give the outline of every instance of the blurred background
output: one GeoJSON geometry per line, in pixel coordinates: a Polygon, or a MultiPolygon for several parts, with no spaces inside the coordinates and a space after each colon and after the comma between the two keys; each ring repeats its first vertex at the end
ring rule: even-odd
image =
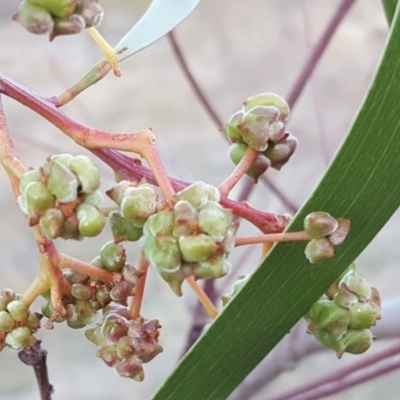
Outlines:
{"type": "MultiPolygon", "coordinates": [[[[245,2],[203,2],[174,32],[194,74],[219,116],[225,121],[240,108],[246,97],[265,91],[272,91],[284,96],[288,94],[309,54],[338,5],[338,0],[249,0],[245,2]]],[[[136,131],[152,125],[162,158],[170,175],[187,181],[202,180],[217,186],[233,169],[227,153],[228,147],[215,125],[199,103],[181,72],[168,40],[164,38],[121,64],[123,76],[119,79],[110,74],[64,107],[64,111],[78,122],[113,132],[136,131]]],[[[268,171],[268,176],[295,206],[300,206],[318,182],[350,126],[365,94],[384,46],[388,31],[380,0],[363,0],[356,2],[337,31],[295,107],[289,125],[290,130],[299,140],[298,150],[290,161],[280,172],[268,171]]],[[[174,368],[184,348],[195,300],[186,286],[182,298],[178,298],[152,270],[145,294],[143,315],[148,318],[158,318],[163,326],[161,342],[165,351],[145,366],[146,380],[140,383],[121,378],[95,356],[95,346],[85,339],[83,330],[74,331],[63,325],[56,325],[53,332],[42,330],[38,335],[49,352],[48,361],[51,382],[55,388],[54,399],[148,400],[174,368]]],[[[43,96],[57,95],[78,80],[102,55],[87,33],[57,38],[51,44],[46,37],[29,34],[10,18],[19,6],[19,0],[0,0],[0,72],[43,96]]],[[[25,290],[37,272],[37,258],[34,240],[12,196],[6,174],[0,170],[1,195],[0,263],[0,288],[9,287],[20,293],[25,290]]],[[[12,100],[3,98],[10,131],[18,153],[26,166],[40,167],[48,155],[61,152],[86,153],[44,119],[12,100]]],[[[379,288],[383,300],[399,295],[399,279],[397,235],[400,217],[397,213],[359,259],[357,264],[369,283],[379,288]]],[[[32,370],[18,361],[16,353],[7,350],[0,353],[0,399],[31,400],[39,397],[32,370]]],[[[254,399],[266,399],[271,395],[359,359],[349,355],[338,361],[333,353],[313,356],[295,366],[293,370],[284,374],[254,399]]],[[[144,13],[151,1],[101,0],[106,15],[99,30],[114,46],[144,13]]],[[[398,399],[400,383],[395,372],[330,398],[335,399],[398,399]]],[[[77,242],[56,242],[59,250],[88,262],[97,254],[102,244],[111,239],[107,232],[99,238],[77,242]]],[[[266,211],[281,212],[288,211],[277,196],[260,183],[248,198],[252,206],[266,211]]],[[[243,264],[243,249],[231,255],[236,268],[231,277],[217,284],[218,292],[228,292],[231,282],[238,274],[251,271],[258,262],[259,250],[254,249],[243,264]]],[[[109,188],[113,182],[113,174],[107,166],[96,161],[103,174],[103,189],[109,188]]],[[[244,222],[240,229],[243,234],[254,234],[256,230],[244,222]]],[[[131,263],[137,260],[137,248],[130,246],[129,253],[131,263]]],[[[369,354],[388,345],[378,340],[369,354]]],[[[240,185],[231,196],[240,192],[240,185]]]]}

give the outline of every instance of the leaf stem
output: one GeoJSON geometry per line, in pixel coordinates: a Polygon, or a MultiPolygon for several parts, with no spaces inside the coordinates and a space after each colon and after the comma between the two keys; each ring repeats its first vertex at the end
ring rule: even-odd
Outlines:
{"type": "Polygon", "coordinates": [[[267,243],[281,242],[298,241],[308,241],[312,239],[305,231],[301,231],[297,232],[289,232],[273,234],[250,236],[237,237],[235,240],[235,247],[252,244],[267,243]]]}
{"type": "Polygon", "coordinates": [[[259,152],[249,146],[243,157],[234,170],[227,179],[218,186],[218,188],[223,196],[228,197],[229,194],[234,187],[247,171],[250,167],[253,162],[256,158],[258,156],[259,152]]]}
{"type": "Polygon", "coordinates": [[[130,319],[134,320],[140,317],[140,312],[143,299],[144,291],[149,264],[149,263],[144,256],[142,252],[138,264],[138,271],[143,274],[139,279],[136,285],[135,290],[135,295],[131,303],[128,311],[128,315],[130,319]]]}
{"type": "Polygon", "coordinates": [[[198,299],[208,314],[212,319],[216,318],[218,314],[218,311],[211,301],[205,293],[203,289],[201,288],[193,277],[194,276],[189,276],[186,280],[198,298],[198,299]]]}

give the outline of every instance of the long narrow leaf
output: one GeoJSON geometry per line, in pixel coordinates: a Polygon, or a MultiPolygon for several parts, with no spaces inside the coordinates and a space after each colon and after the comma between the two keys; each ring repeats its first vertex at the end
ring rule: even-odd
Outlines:
{"type": "MultiPolygon", "coordinates": [[[[208,400],[225,399],[286,334],[330,285],[366,247],[398,208],[400,203],[400,57],[400,28],[399,7],[397,7],[385,52],[367,97],[344,143],[321,182],[290,225],[289,230],[302,230],[302,221],[309,212],[320,210],[326,211],[337,217],[350,218],[352,229],[344,244],[336,248],[336,258],[317,266],[310,265],[304,257],[304,244],[279,244],[254,273],[251,279],[226,308],[182,361],[153,399],[160,400],[175,399],[208,400]]],[[[352,88],[343,87],[343,97],[352,88]]]]}

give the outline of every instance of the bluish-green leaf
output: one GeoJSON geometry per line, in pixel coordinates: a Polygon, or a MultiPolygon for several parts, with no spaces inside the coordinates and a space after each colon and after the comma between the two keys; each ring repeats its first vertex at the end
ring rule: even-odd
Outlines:
{"type": "MultiPolygon", "coordinates": [[[[304,257],[304,243],[278,244],[255,272],[249,281],[186,356],[153,399],[160,400],[206,400],[225,399],[288,332],[330,285],[366,247],[398,208],[400,204],[400,31],[399,5],[397,6],[385,52],[376,75],[364,103],[355,120],[346,139],[326,174],[314,192],[296,216],[289,228],[293,231],[301,229],[304,217],[310,212],[319,210],[326,211],[337,217],[350,218],[352,225],[351,231],[344,243],[336,248],[336,257],[318,266],[310,265],[304,257]]],[[[337,82],[342,88],[344,97],[351,88],[337,82]]]]}

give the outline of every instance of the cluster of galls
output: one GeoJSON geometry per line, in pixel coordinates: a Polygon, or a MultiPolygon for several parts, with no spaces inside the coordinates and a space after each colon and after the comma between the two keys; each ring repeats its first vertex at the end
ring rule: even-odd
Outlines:
{"type": "Polygon", "coordinates": [[[49,34],[50,40],[53,40],[56,36],[78,33],[89,27],[97,26],[101,21],[103,17],[103,10],[98,0],[23,0],[19,7],[18,11],[12,18],[30,32],[36,34],[49,34]]]}
{"type": "Polygon", "coordinates": [[[19,206],[28,217],[31,226],[39,224],[42,233],[50,239],[61,237],[65,239],[79,239],[84,236],[89,237],[97,236],[102,230],[105,224],[105,219],[99,208],[103,202],[103,196],[99,190],[100,184],[100,174],[98,170],[89,158],[83,155],[74,156],[70,154],[62,154],[49,157],[44,166],[37,170],[29,170],[22,175],[20,182],[21,195],[18,199],[19,206]]]}
{"type": "Polygon", "coordinates": [[[33,335],[40,327],[40,321],[42,317],[40,314],[34,313],[29,311],[29,307],[23,302],[21,301],[19,296],[15,294],[15,292],[10,289],[5,289],[0,292],[0,351],[7,346],[14,349],[21,349],[28,345],[32,345],[37,342],[33,335]]]}
{"type": "Polygon", "coordinates": [[[82,328],[92,323],[95,319],[99,310],[103,309],[112,302],[122,305],[126,305],[128,297],[135,295],[134,290],[138,280],[142,275],[132,264],[126,264],[126,257],[124,247],[113,242],[108,242],[100,249],[100,255],[92,261],[92,265],[115,273],[114,282],[106,282],[90,277],[86,274],[68,269],[63,269],[63,274],[71,286],[71,291],[70,295],[64,295],[62,299],[63,305],[66,311],[65,315],[55,315],[49,296],[47,302],[42,308],[42,313],[53,322],[61,322],[66,321],[69,327],[76,329],[82,328]]]}
{"type": "Polygon", "coordinates": [[[343,218],[336,219],[329,214],[328,213],[319,211],[310,213],[304,220],[304,231],[313,238],[308,243],[305,250],[305,254],[311,264],[320,263],[326,259],[334,257],[334,246],[340,245],[345,239],[350,229],[350,221],[343,218]]]}
{"type": "Polygon", "coordinates": [[[219,203],[220,195],[218,189],[202,182],[196,182],[176,194],[174,200],[159,202],[157,193],[151,185],[145,184],[138,184],[122,181],[106,193],[120,206],[120,210],[110,214],[110,223],[115,240],[137,240],[141,237],[141,243],[145,257],[158,271],[163,278],[177,295],[181,295],[181,286],[183,281],[190,276],[200,279],[214,279],[226,275],[230,270],[231,266],[227,258],[234,244],[234,235],[237,229],[237,224],[233,223],[231,211],[222,207],[219,203]]]}
{"type": "Polygon", "coordinates": [[[373,337],[371,333],[370,328],[375,325],[377,320],[381,319],[380,300],[378,291],[374,288],[370,287],[360,275],[353,264],[340,280],[334,290],[330,290],[328,294],[324,296],[311,307],[310,311],[305,317],[308,323],[308,332],[312,334],[325,346],[334,350],[339,358],[345,353],[358,354],[365,352],[371,345],[373,337]]]}
{"type": "Polygon", "coordinates": [[[85,333],[87,338],[99,347],[97,354],[108,366],[113,367],[120,376],[130,378],[141,382],[144,378],[144,374],[142,364],[150,361],[158,354],[164,350],[158,343],[159,331],[161,327],[158,320],[145,320],[141,317],[134,320],[130,320],[127,315],[127,308],[122,306],[107,306],[103,313],[104,318],[102,323],[97,324],[94,328],[88,329],[85,333]]]}
{"type": "Polygon", "coordinates": [[[242,109],[233,115],[225,126],[224,130],[229,140],[233,143],[230,148],[229,153],[232,161],[237,165],[241,160],[249,147],[255,149],[259,154],[248,169],[247,174],[257,182],[258,178],[262,174],[270,167],[280,170],[283,165],[288,161],[296,149],[298,140],[285,129],[285,123],[288,119],[289,115],[289,107],[286,101],[278,95],[270,93],[264,93],[249,98],[245,101],[242,109]]]}

